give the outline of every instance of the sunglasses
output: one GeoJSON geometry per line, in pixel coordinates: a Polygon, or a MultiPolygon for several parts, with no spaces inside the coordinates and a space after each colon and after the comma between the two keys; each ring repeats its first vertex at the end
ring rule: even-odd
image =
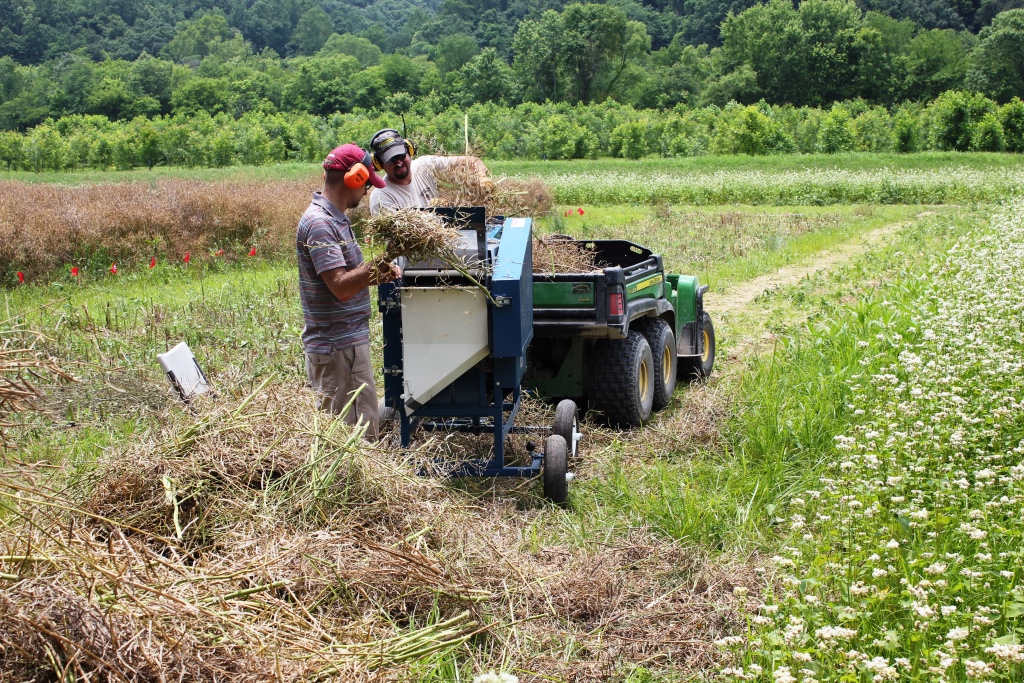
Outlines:
{"type": "Polygon", "coordinates": [[[408,153],[401,153],[403,154],[398,154],[393,157],[384,164],[386,165],[392,165],[396,163],[404,160],[408,158],[408,153]]]}

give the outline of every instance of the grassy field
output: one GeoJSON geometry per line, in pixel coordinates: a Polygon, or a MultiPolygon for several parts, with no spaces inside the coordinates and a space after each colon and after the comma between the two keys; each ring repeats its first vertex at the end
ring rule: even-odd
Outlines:
{"type": "MultiPolygon", "coordinates": [[[[552,188],[556,202],[567,204],[594,204],[605,205],[674,203],[706,206],[724,204],[776,205],[899,204],[933,204],[991,202],[1024,191],[1024,156],[989,153],[926,153],[907,155],[792,155],[765,157],[737,156],[631,160],[611,159],[540,162],[492,162],[493,173],[521,178],[539,178],[552,188]]],[[[258,168],[190,169],[162,168],[124,172],[0,173],[0,178],[25,182],[80,184],[131,181],[153,183],[171,178],[234,182],[311,182],[319,174],[314,165],[282,164],[258,168]]]]}
{"type": "MultiPolygon", "coordinates": [[[[998,153],[927,152],[912,154],[872,154],[866,153],[759,156],[732,155],[670,158],[652,157],[641,160],[606,158],[594,160],[526,161],[488,160],[487,164],[494,174],[521,177],[535,176],[543,178],[571,173],[627,174],[636,173],[679,175],[712,175],[723,171],[740,172],[777,172],[842,170],[849,172],[893,169],[904,171],[943,171],[956,167],[978,172],[1021,171],[1024,167],[1024,156],[998,153]]],[[[190,169],[175,167],[160,167],[127,171],[72,171],[58,172],[0,171],[0,179],[27,182],[78,184],[101,182],[150,181],[169,178],[183,178],[208,181],[229,180],[234,181],[305,180],[320,173],[314,164],[285,163],[270,166],[190,169]]]]}
{"type": "MultiPolygon", "coordinates": [[[[12,681],[67,664],[73,646],[47,639],[39,624],[93,647],[82,659],[122,652],[119,668],[129,680],[142,680],[148,656],[168,675],[194,671],[202,681],[230,669],[233,680],[306,679],[464,681],[488,671],[506,671],[524,681],[916,681],[1021,680],[1024,651],[1016,639],[1024,604],[1020,591],[1022,418],[1020,204],[957,207],[844,202],[834,205],[700,206],[675,204],[563,205],[539,222],[539,230],[594,238],[627,236],[662,253],[670,270],[697,274],[712,285],[707,305],[719,331],[719,360],[712,382],[680,388],[672,405],[642,430],[616,431],[589,422],[568,510],[544,504],[535,481],[454,482],[418,477],[389,450],[361,446],[358,433],[316,416],[303,383],[296,274],[289,259],[200,262],[189,268],[169,263],[6,288],[1,329],[9,347],[31,343],[79,376],[79,383],[46,385],[41,413],[22,415],[0,472],[0,583],[0,632],[35,634],[18,642],[27,653],[56,653],[37,669],[11,658],[12,681]],[[220,396],[191,414],[175,402],[153,357],[181,339],[190,342],[220,396]],[[782,266],[806,267],[808,275],[762,292],[726,313],[715,310],[715,300],[782,266]],[[877,245],[812,272],[811,266],[873,235],[877,245]]],[[[843,156],[845,170],[870,171],[901,162],[908,171],[1005,173],[1018,159],[999,155],[913,155],[904,157],[843,156]]],[[[741,172],[769,173],[768,159],[733,159],[741,172]]],[[[779,179],[798,161],[824,165],[826,157],[780,159],[779,179]]],[[[533,174],[532,164],[496,165],[497,172],[533,174]]],[[[600,160],[593,172],[628,172],[618,161],[600,160]]],[[[550,407],[529,405],[530,420],[550,420],[550,407]]],[[[696,160],[682,173],[719,171],[696,160]]],[[[426,443],[425,448],[466,448],[458,441],[426,443]]],[[[379,326],[373,325],[372,353],[379,365],[379,326]]]]}

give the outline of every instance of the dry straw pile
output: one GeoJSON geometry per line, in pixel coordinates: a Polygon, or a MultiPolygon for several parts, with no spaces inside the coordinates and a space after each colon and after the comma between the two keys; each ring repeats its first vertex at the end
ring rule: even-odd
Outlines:
{"type": "Polygon", "coordinates": [[[514,482],[481,498],[446,485],[440,479],[419,477],[395,452],[365,444],[360,432],[313,410],[311,400],[297,400],[298,387],[267,382],[242,397],[196,406],[196,415],[166,415],[168,427],[106,452],[86,475],[67,476],[60,468],[8,462],[0,471],[0,587],[0,676],[3,680],[210,681],[409,680],[411,663],[432,653],[455,652],[476,671],[514,667],[522,680],[602,681],[633,663],[672,671],[707,666],[717,660],[712,640],[739,626],[734,585],[757,586],[752,576],[637,528],[594,549],[544,544],[546,534],[526,531],[534,523],[542,530],[559,518],[514,482]]]}
{"type": "Polygon", "coordinates": [[[591,273],[598,267],[592,251],[585,248],[583,244],[568,236],[555,234],[544,237],[533,237],[533,272],[553,274],[558,273],[591,273]]]}
{"type": "Polygon", "coordinates": [[[188,251],[196,253],[221,247],[258,246],[262,254],[284,253],[294,249],[294,232],[299,217],[309,202],[316,181],[272,182],[207,182],[183,180],[161,180],[155,183],[131,183],[72,186],[43,186],[11,181],[0,181],[0,262],[5,270],[20,270],[34,278],[79,259],[95,255],[121,262],[148,262],[152,254],[179,259],[188,251]]]}

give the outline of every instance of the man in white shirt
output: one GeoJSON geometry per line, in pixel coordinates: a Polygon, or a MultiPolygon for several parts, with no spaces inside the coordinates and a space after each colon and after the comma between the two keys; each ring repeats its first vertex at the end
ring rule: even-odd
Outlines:
{"type": "Polygon", "coordinates": [[[370,149],[377,166],[386,172],[387,183],[384,188],[375,189],[370,196],[370,213],[375,216],[382,210],[394,210],[402,208],[429,208],[438,194],[437,175],[454,168],[459,164],[467,164],[470,171],[481,177],[481,183],[494,188],[488,176],[488,170],[480,159],[470,156],[457,156],[447,157],[432,155],[415,157],[415,148],[394,129],[382,129],[371,138],[370,149]]]}

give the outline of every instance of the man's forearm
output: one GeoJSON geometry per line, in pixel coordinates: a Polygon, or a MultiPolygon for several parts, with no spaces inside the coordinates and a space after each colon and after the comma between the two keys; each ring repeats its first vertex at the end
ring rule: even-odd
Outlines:
{"type": "Polygon", "coordinates": [[[359,295],[369,286],[392,281],[398,277],[394,268],[386,264],[380,268],[371,267],[369,263],[365,262],[352,269],[340,268],[325,271],[321,276],[333,295],[341,301],[347,301],[359,295]]]}

